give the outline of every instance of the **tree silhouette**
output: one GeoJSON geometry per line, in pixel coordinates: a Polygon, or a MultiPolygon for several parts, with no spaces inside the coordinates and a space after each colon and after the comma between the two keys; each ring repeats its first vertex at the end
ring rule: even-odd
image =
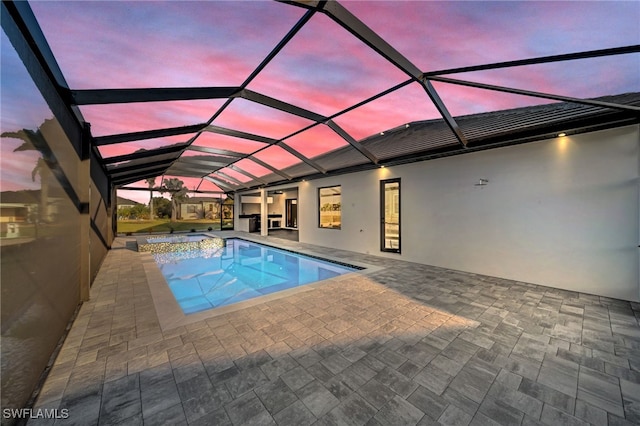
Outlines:
{"type": "Polygon", "coordinates": [[[177,218],[177,214],[179,203],[184,201],[188,198],[187,194],[188,188],[184,186],[184,182],[176,178],[169,179],[165,179],[163,184],[159,192],[166,193],[170,193],[171,197],[172,206],[171,221],[175,222],[177,218]]]}

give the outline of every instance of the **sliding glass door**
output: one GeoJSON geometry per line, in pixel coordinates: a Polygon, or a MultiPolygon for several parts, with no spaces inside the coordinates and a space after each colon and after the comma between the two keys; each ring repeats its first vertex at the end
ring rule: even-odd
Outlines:
{"type": "Polygon", "coordinates": [[[380,181],[381,229],[381,251],[400,253],[401,249],[400,232],[400,178],[392,179],[380,181]]]}

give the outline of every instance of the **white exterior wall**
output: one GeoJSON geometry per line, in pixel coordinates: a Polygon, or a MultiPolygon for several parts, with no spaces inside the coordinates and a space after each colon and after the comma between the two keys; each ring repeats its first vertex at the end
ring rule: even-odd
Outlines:
{"type": "Polygon", "coordinates": [[[629,300],[640,300],[638,261],[639,221],[639,125],[514,146],[399,166],[303,182],[299,186],[299,238],[302,242],[372,254],[554,287],[629,300]],[[402,251],[400,255],[380,252],[379,209],[379,180],[401,177],[401,225],[402,251]],[[318,187],[342,185],[342,230],[318,229],[318,187]],[[474,186],[481,177],[490,181],[485,187],[474,186]]]}

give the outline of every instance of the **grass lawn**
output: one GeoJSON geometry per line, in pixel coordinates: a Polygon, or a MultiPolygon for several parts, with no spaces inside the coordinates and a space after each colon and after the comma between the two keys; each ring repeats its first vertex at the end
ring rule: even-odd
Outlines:
{"type": "Polygon", "coordinates": [[[198,231],[206,231],[210,227],[214,230],[220,230],[220,221],[196,220],[185,220],[177,221],[172,223],[169,219],[157,219],[155,220],[119,220],[117,223],[117,233],[138,233],[161,232],[170,232],[172,228],[175,232],[195,230],[198,231]]]}

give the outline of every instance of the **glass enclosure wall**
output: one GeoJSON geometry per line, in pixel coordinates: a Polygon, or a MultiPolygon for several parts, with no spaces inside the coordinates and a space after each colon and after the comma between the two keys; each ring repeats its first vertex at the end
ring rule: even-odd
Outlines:
{"type": "Polygon", "coordinates": [[[89,176],[89,160],[82,161],[32,79],[5,32],[3,19],[1,73],[2,86],[1,101],[0,182],[1,338],[1,408],[21,408],[25,406],[81,299],[87,293],[90,280],[95,274],[112,240],[109,224],[107,204],[89,176]]]}
{"type": "MultiPolygon", "coordinates": [[[[90,276],[91,282],[95,278],[113,239],[113,233],[112,226],[113,222],[111,213],[112,209],[108,206],[94,181],[92,178],[90,189],[91,193],[90,212],[90,238],[89,242],[90,248],[90,276]]],[[[106,198],[109,198],[107,194],[106,198]]]]}

